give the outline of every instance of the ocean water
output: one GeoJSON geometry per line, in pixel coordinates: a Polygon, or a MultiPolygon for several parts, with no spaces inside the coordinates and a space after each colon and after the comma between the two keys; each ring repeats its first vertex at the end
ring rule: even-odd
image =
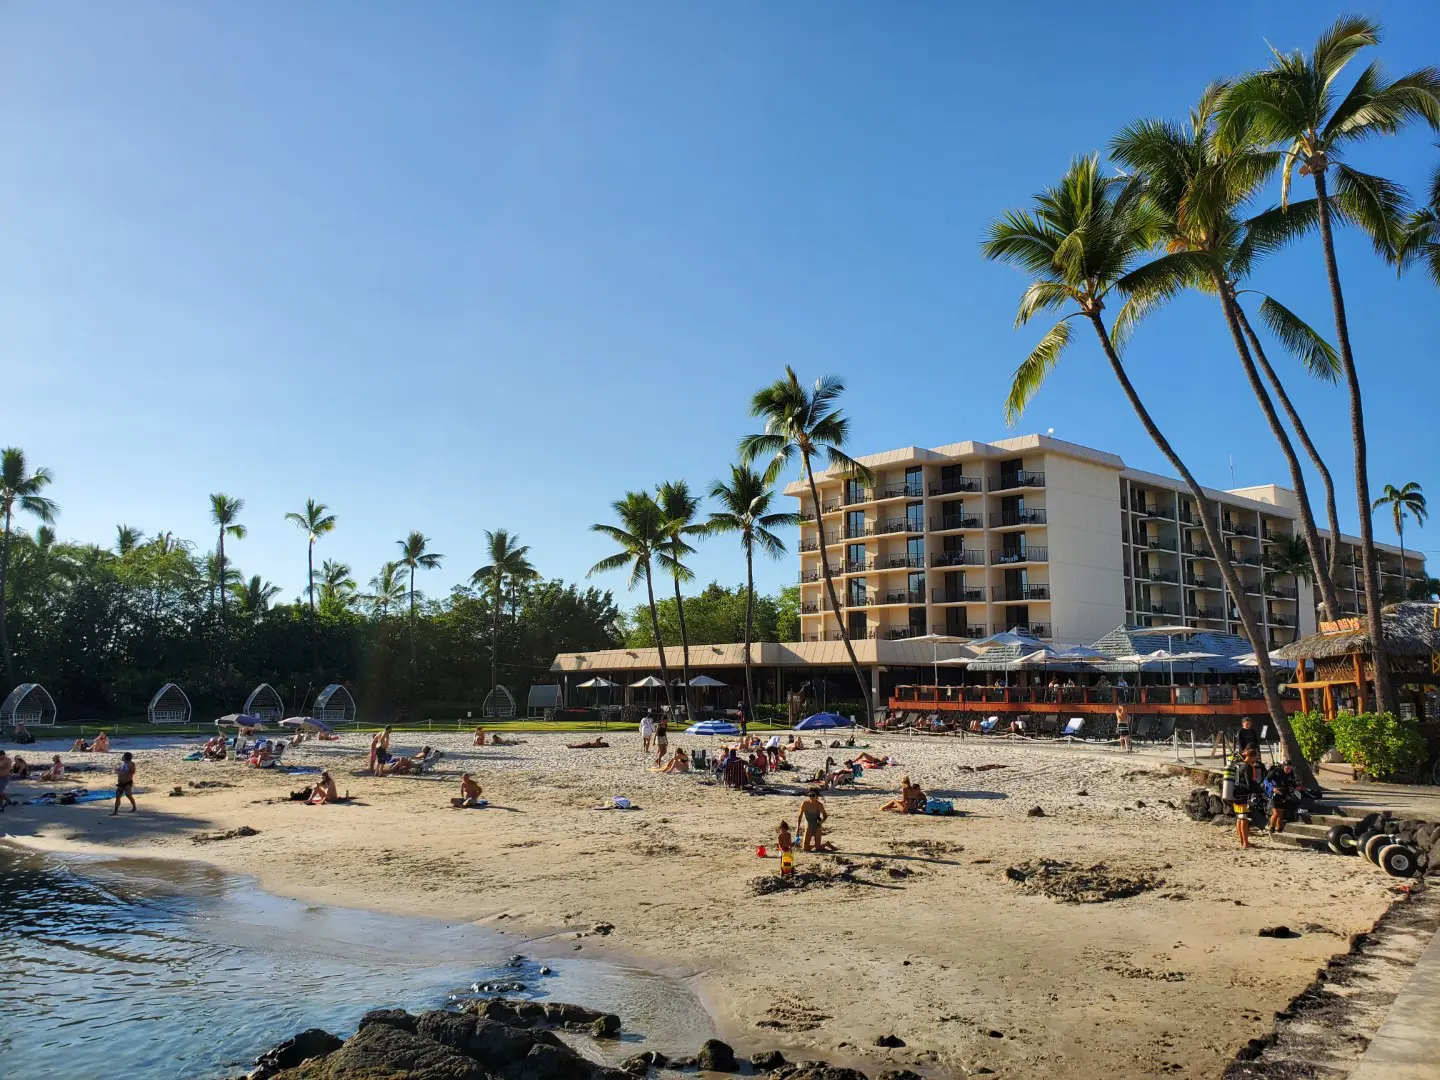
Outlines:
{"type": "Polygon", "coordinates": [[[348,1036],[364,1012],[377,1007],[433,1008],[476,995],[473,985],[496,980],[524,982],[522,997],[572,1002],[619,1013],[627,1033],[620,1044],[582,1043],[581,1049],[613,1061],[648,1045],[671,1053],[690,1052],[713,1032],[709,1015],[683,982],[638,969],[580,957],[508,959],[524,949],[513,938],[475,926],[299,903],[267,894],[250,880],[196,863],[48,855],[0,845],[0,1076],[7,1080],[180,1077],[204,1080],[242,1075],[259,1052],[310,1026],[348,1036]]]}

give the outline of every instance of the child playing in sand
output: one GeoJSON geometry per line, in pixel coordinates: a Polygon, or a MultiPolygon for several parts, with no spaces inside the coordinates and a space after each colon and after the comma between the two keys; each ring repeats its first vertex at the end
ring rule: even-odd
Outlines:
{"type": "Polygon", "coordinates": [[[794,846],[794,838],[790,827],[788,821],[782,820],[779,825],[779,829],[777,837],[777,847],[783,857],[784,853],[793,852],[794,846]]]}
{"type": "Polygon", "coordinates": [[[482,790],[480,785],[473,779],[471,774],[467,773],[462,775],[460,797],[449,800],[454,808],[478,808],[482,790]]]}

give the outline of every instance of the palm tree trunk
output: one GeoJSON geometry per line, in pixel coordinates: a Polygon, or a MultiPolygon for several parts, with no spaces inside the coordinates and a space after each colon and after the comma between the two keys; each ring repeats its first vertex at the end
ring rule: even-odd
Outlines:
{"type": "MultiPolygon", "coordinates": [[[[1236,313],[1259,365],[1271,385],[1302,445],[1321,478],[1324,489],[1327,521],[1331,539],[1327,568],[1332,588],[1339,579],[1339,542],[1340,532],[1334,484],[1330,471],[1312,441],[1304,424],[1278,376],[1269,363],[1258,337],[1251,327],[1242,307],[1236,304],[1236,313]]],[[[1339,618],[1338,610],[1331,610],[1331,618],[1339,618]]]]}
{"type": "Polygon", "coordinates": [[[802,459],[806,478],[816,512],[822,573],[828,595],[840,629],[840,636],[860,688],[865,709],[864,724],[868,727],[873,723],[873,712],[869,684],[859,664],[842,614],[829,564],[824,537],[824,528],[817,488],[809,455],[802,450],[802,459]]]}
{"type": "Polygon", "coordinates": [[[224,527],[222,524],[218,540],[218,577],[217,588],[219,596],[220,616],[222,673],[228,668],[228,630],[226,600],[226,581],[224,543],[224,527]]]}
{"type": "Polygon", "coordinates": [[[1275,725],[1300,784],[1307,787],[1315,786],[1314,776],[1296,740],[1279,694],[1278,682],[1253,613],[1243,598],[1244,591],[1220,537],[1217,520],[1212,516],[1210,503],[1199,484],[1160,431],[1133,387],[1117,354],[1100,314],[1096,312],[1087,312],[1114,373],[1134,411],[1151,439],[1184,481],[1199,509],[1203,530],[1227,588],[1235,598],[1242,623],[1256,655],[1258,672],[1270,719],[1275,725]]]}
{"type": "Polygon", "coordinates": [[[8,561],[10,550],[12,509],[7,505],[5,515],[3,539],[0,543],[0,649],[3,653],[8,686],[13,686],[16,682],[8,638],[6,619],[8,592],[8,561]]]}
{"type": "Polygon", "coordinates": [[[752,541],[747,540],[745,545],[747,573],[747,598],[744,637],[745,690],[747,704],[753,716],[755,705],[753,685],[751,647],[753,620],[754,587],[753,582],[753,554],[752,541]]]}
{"type": "Polygon", "coordinates": [[[314,541],[312,537],[309,542],[307,555],[309,604],[310,608],[310,632],[312,648],[312,674],[318,673],[318,657],[316,615],[316,610],[314,590],[313,549],[314,541]]]}
{"type": "Polygon", "coordinates": [[[1256,368],[1237,315],[1239,308],[1232,285],[1216,276],[1226,322],[1249,383],[1275,439],[1285,457],[1296,498],[1301,533],[1309,550],[1316,582],[1320,589],[1324,609],[1335,619],[1338,605],[1333,581],[1327,571],[1301,467],[1293,446],[1256,368]]]}
{"type": "Polygon", "coordinates": [[[674,712],[674,702],[672,688],[669,680],[664,648],[660,633],[660,628],[650,569],[647,562],[645,569],[649,609],[657,647],[661,677],[666,694],[667,705],[672,719],[674,712]]]}
{"type": "Polygon", "coordinates": [[[684,684],[684,698],[688,719],[693,719],[694,715],[690,679],[688,644],[688,637],[684,618],[683,601],[681,594],[680,583],[678,576],[674,576],[674,588],[677,605],[677,613],[682,649],[682,665],[684,684]]]}
{"type": "Polygon", "coordinates": [[[497,578],[492,593],[492,604],[493,608],[492,617],[492,689],[498,685],[498,632],[500,623],[501,599],[501,581],[497,578]]]}
{"type": "Polygon", "coordinates": [[[1401,603],[1406,600],[1405,553],[1403,538],[1403,512],[1397,516],[1397,533],[1399,541],[1400,555],[1401,587],[1401,603]]]}
{"type": "Polygon", "coordinates": [[[1348,332],[1348,323],[1334,249],[1334,241],[1328,201],[1325,162],[1317,162],[1312,170],[1316,191],[1322,247],[1336,325],[1337,345],[1349,394],[1350,416],[1354,449],[1354,465],[1369,633],[1374,670],[1374,679],[1381,710],[1394,713],[1396,705],[1384,635],[1367,468],[1367,450],[1361,391],[1348,332]]]}
{"type": "Polygon", "coordinates": [[[416,666],[415,619],[415,566],[410,567],[409,582],[409,631],[411,656],[410,661],[412,669],[416,666]]]}

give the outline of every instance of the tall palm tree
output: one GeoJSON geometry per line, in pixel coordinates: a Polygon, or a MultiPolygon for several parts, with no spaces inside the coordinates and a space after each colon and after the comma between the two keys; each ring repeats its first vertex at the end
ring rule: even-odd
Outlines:
{"type": "Polygon", "coordinates": [[[507,585],[534,579],[538,575],[528,558],[529,547],[518,544],[518,537],[512,537],[505,528],[485,532],[489,563],[476,570],[471,578],[472,585],[488,590],[492,611],[491,688],[498,686],[498,633],[500,624],[503,593],[507,585]]]}
{"type": "Polygon", "coordinates": [[[746,562],[746,605],[744,635],[744,656],[746,700],[752,710],[755,703],[752,670],[751,643],[753,632],[754,591],[753,558],[756,547],[771,558],[779,558],[785,551],[785,543],[771,530],[799,526],[799,514],[788,512],[770,512],[774,496],[772,485],[747,465],[732,465],[730,483],[716,480],[709,494],[721,507],[708,515],[707,530],[713,533],[734,533],[739,535],[746,562]]]}
{"type": "Polygon", "coordinates": [[[1399,540],[1400,552],[1401,600],[1408,594],[1408,576],[1405,566],[1404,523],[1407,513],[1415,518],[1418,527],[1422,527],[1429,515],[1421,484],[1411,481],[1399,488],[1387,483],[1380,497],[1375,500],[1372,507],[1372,513],[1388,506],[1392,513],[1394,526],[1399,540]]]}
{"type": "MultiPolygon", "coordinates": [[[[1103,177],[1096,154],[1074,162],[1058,184],[1037,195],[1030,210],[1011,210],[991,224],[981,250],[986,258],[1013,264],[1033,276],[1019,307],[1017,327],[1043,312],[1075,308],[1048,331],[1015,372],[1006,405],[1007,422],[1015,423],[1071,343],[1071,319],[1082,318],[1089,322],[1122,392],[1151,439],[1186,485],[1196,505],[1208,544],[1231,597],[1244,597],[1241,583],[1219,533],[1218,518],[1202,487],[1158,427],[1129,378],[1103,314],[1112,294],[1122,295],[1119,284],[1165,235],[1166,219],[1137,180],[1103,177]]],[[[1243,602],[1236,605],[1245,631],[1256,653],[1258,672],[1270,716],[1303,783],[1309,783],[1308,771],[1279,696],[1278,681],[1253,609],[1243,602]]],[[[1144,311],[1149,299],[1137,294],[1116,317],[1121,330],[1128,331],[1144,311]]]]}
{"type": "Polygon", "coordinates": [[[254,575],[245,582],[231,582],[228,589],[236,598],[238,611],[256,620],[268,609],[271,601],[282,591],[280,587],[262,579],[260,575],[254,575]]]}
{"type": "Polygon", "coordinates": [[[320,590],[322,605],[329,611],[348,608],[354,600],[354,592],[358,583],[351,577],[352,568],[346,563],[325,559],[322,565],[320,590]]]}
{"type": "Polygon", "coordinates": [[[216,552],[217,580],[222,583],[218,591],[221,614],[222,637],[224,633],[226,611],[225,598],[228,590],[224,586],[226,579],[226,565],[225,542],[227,535],[235,539],[243,539],[247,534],[247,528],[237,520],[245,505],[244,499],[232,498],[222,492],[210,495],[212,523],[218,527],[218,540],[216,552]]]}
{"type": "Polygon", "coordinates": [[[18,510],[28,513],[44,524],[53,524],[59,506],[41,493],[52,483],[53,477],[49,470],[41,466],[30,472],[23,449],[9,446],[0,452],[0,510],[4,510],[3,538],[0,542],[0,649],[3,653],[8,686],[16,683],[6,624],[7,588],[13,517],[18,510]]]}
{"type": "Polygon", "coordinates": [[[388,617],[391,608],[404,603],[406,594],[406,585],[400,571],[401,562],[386,562],[375,577],[371,578],[368,584],[371,592],[363,598],[371,605],[372,612],[375,616],[382,619],[388,617]]]}
{"type": "Polygon", "coordinates": [[[318,538],[332,532],[336,524],[336,516],[329,513],[327,506],[309,497],[302,512],[286,512],[284,520],[307,532],[307,582],[306,591],[309,597],[310,619],[310,634],[312,649],[312,671],[318,668],[318,652],[316,623],[315,572],[313,561],[314,547],[318,538]]]}
{"type": "MultiPolygon", "coordinates": [[[[1440,69],[1424,68],[1388,82],[1378,62],[1368,64],[1342,98],[1334,86],[1345,68],[1360,50],[1380,43],[1380,24],[1364,16],[1342,16],[1319,37],[1310,53],[1275,54],[1270,67],[1239,80],[1221,102],[1221,133],[1229,141],[1252,138],[1282,149],[1281,203],[1288,206],[1293,173],[1311,176],[1315,189],[1314,218],[1318,226],[1336,326],[1336,342],[1349,396],[1356,490],[1372,654],[1381,709],[1394,712],[1396,703],[1381,626],[1379,574],[1372,527],[1363,408],[1335,251],[1332,219],[1357,222],[1370,234],[1380,253],[1393,258],[1400,239],[1399,217],[1405,201],[1404,189],[1382,177],[1361,172],[1341,162],[1344,152],[1353,144],[1378,135],[1394,133],[1411,121],[1421,119],[1440,129],[1440,69]],[[1336,194],[1330,194],[1329,179],[1333,168],[1336,194]]],[[[1309,210],[1303,207],[1294,220],[1297,231],[1308,228],[1309,210]]]]}
{"type": "Polygon", "coordinates": [[[114,549],[117,555],[124,556],[135,550],[145,539],[142,531],[134,527],[122,524],[116,527],[116,541],[114,549]]]}
{"type": "Polygon", "coordinates": [[[677,616],[681,641],[685,704],[687,717],[693,717],[693,690],[690,684],[688,637],[684,615],[684,608],[680,582],[693,580],[694,575],[683,563],[684,558],[694,553],[695,549],[686,542],[686,538],[705,534],[706,526],[695,521],[701,499],[692,495],[687,483],[682,481],[665,481],[657,489],[657,500],[665,517],[665,530],[667,537],[667,552],[671,558],[670,566],[677,607],[677,616]]]}
{"type": "Polygon", "coordinates": [[[408,568],[409,616],[409,627],[411,651],[411,667],[416,666],[415,620],[416,603],[416,574],[419,569],[433,569],[438,567],[443,560],[443,555],[427,551],[430,540],[418,531],[412,531],[406,538],[396,542],[403,552],[398,562],[408,568]]]}
{"type": "MultiPolygon", "coordinates": [[[[801,384],[792,368],[787,365],[784,377],[752,396],[751,415],[765,419],[765,431],[743,437],[738,446],[741,462],[749,465],[762,456],[771,459],[764,476],[772,484],[782,469],[798,455],[819,521],[820,504],[812,459],[823,453],[831,471],[869,483],[874,481],[869,469],[850,457],[843,449],[849,434],[849,421],[835,405],[845,388],[843,381],[836,376],[823,376],[808,389],[801,384]]],[[[821,572],[844,646],[860,687],[867,726],[874,721],[874,712],[869,683],[858,662],[842,612],[823,539],[821,527],[821,572]]]]}
{"type": "Polygon", "coordinates": [[[630,573],[628,585],[632,590],[643,580],[647,589],[648,606],[658,653],[660,671],[670,715],[674,716],[674,699],[658,617],[653,584],[653,570],[657,567],[663,570],[670,570],[671,557],[667,552],[668,535],[663,510],[649,492],[631,492],[612,504],[619,524],[593,524],[590,529],[610,538],[621,550],[595,563],[586,577],[629,567],[630,573]]]}
{"type": "Polygon", "coordinates": [[[206,552],[203,577],[211,604],[215,604],[215,598],[222,592],[233,592],[234,586],[241,581],[240,571],[232,564],[227,562],[222,570],[218,555],[214,550],[206,552]]]}
{"type": "MultiPolygon", "coordinates": [[[[1112,141],[1112,156],[1139,175],[1153,204],[1163,215],[1164,254],[1132,270],[1117,285],[1138,298],[1131,312],[1142,312],[1188,287],[1215,294],[1247,380],[1289,468],[1301,532],[1314,563],[1313,579],[1319,587],[1323,606],[1333,619],[1338,613],[1338,601],[1313,516],[1306,481],[1297,455],[1256,366],[1251,344],[1258,346],[1253,330],[1247,336],[1236,286],[1255,258],[1256,244],[1248,243],[1240,212],[1276,168],[1277,156],[1240,141],[1221,149],[1214,136],[1215,109],[1224,87],[1219,82],[1207,87],[1186,125],[1147,119],[1130,124],[1112,141]]],[[[1314,353],[1330,351],[1319,335],[1271,297],[1264,297],[1265,310],[1286,321],[1285,326],[1314,353]]],[[[1278,386],[1278,379],[1267,362],[1266,369],[1278,386]]]]}
{"type": "Polygon", "coordinates": [[[1430,182],[1426,204],[1413,212],[1405,223],[1396,255],[1396,261],[1402,270],[1418,262],[1423,264],[1430,278],[1436,285],[1440,287],[1440,167],[1436,167],[1430,182]]]}
{"type": "Polygon", "coordinates": [[[1313,581],[1314,565],[1309,547],[1302,536],[1282,533],[1267,549],[1264,560],[1265,568],[1264,581],[1267,586],[1271,585],[1279,578],[1289,575],[1307,581],[1313,581]]]}

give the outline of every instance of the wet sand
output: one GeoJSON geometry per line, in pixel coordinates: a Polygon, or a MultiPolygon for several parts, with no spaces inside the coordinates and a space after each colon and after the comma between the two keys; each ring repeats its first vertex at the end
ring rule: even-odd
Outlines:
{"type": "MultiPolygon", "coordinates": [[[[1349,860],[1272,844],[1261,834],[1254,851],[1239,852],[1230,829],[1192,823],[1178,809],[1191,785],[1117,752],[1013,742],[900,737],[868,740],[874,753],[894,753],[901,767],[868,772],[862,784],[827,795],[836,855],[800,857],[808,888],[764,891],[778,861],[755,857],[757,843],[772,849],[779,820],[795,821],[801,773],[776,774],[788,794],[753,796],[710,785],[697,776],[652,774],[641,757],[638,735],[611,734],[609,750],[565,750],[575,736],[521,735],[522,746],[472,748],[469,735],[396,736],[401,752],[429,741],[447,752],[437,776],[374,778],[364,774],[368,739],[355,735],[286,752],[287,763],[328,767],[355,804],[313,808],[285,798],[315,778],[181,759],[197,742],[126,740],[139,765],[141,813],[109,818],[109,804],[10,808],[0,829],[42,845],[202,859],[257,876],[268,890],[303,900],[472,921],[531,940],[551,951],[600,955],[690,976],[736,1049],[845,1061],[872,1072],[899,1066],[955,1076],[984,1067],[1003,1075],[1217,1077],[1244,1042],[1271,1029],[1274,1016],[1355,933],[1369,928],[1390,901],[1386,880],[1349,860]],[[1097,903],[1062,903],[1006,874],[1007,868],[1043,860],[1104,867],[1095,877],[1140,882],[1139,894],[1097,903]],[[964,812],[950,819],[880,813],[905,773],[964,812]],[[462,770],[476,773],[492,808],[463,811],[448,806],[462,770]],[[1306,930],[1298,939],[1256,938],[1258,928],[1279,923],[1306,930]],[[621,794],[641,809],[595,811],[621,794]],[[195,844],[244,825],[258,834],[195,844]],[[875,1038],[892,1033],[905,1047],[876,1048],[875,1038]]],[[[794,756],[802,773],[843,752],[810,750],[794,756]]],[[[66,762],[113,765],[116,756],[66,755],[66,762]]],[[[55,751],[41,744],[26,756],[44,761],[55,751]]],[[[13,798],[47,785],[11,784],[13,798]]],[[[77,777],[98,788],[104,773],[77,777]]]]}

